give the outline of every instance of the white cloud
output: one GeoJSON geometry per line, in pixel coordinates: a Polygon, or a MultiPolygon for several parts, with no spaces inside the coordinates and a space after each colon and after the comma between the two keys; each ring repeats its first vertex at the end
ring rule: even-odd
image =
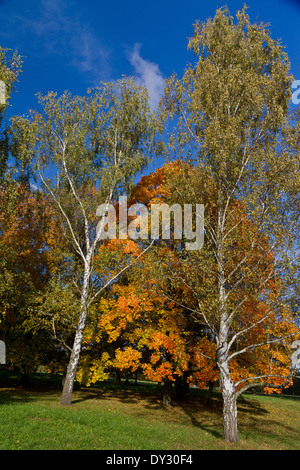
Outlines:
{"type": "Polygon", "coordinates": [[[156,109],[160,100],[163,94],[165,80],[157,64],[143,58],[140,53],[141,45],[142,44],[136,43],[131,51],[129,52],[128,57],[130,62],[134,68],[136,75],[137,82],[146,87],[148,90],[151,102],[151,107],[156,109]]]}

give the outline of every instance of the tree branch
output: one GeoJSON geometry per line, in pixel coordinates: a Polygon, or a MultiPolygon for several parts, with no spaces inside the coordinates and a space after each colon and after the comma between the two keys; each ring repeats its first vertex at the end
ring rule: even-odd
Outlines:
{"type": "Polygon", "coordinates": [[[292,373],[286,376],[285,376],[274,374],[264,375],[253,377],[249,377],[241,380],[235,383],[235,387],[236,387],[240,384],[246,381],[247,382],[253,380],[258,380],[262,378],[282,378],[286,381],[282,384],[271,384],[268,382],[263,382],[249,383],[236,392],[237,397],[244,392],[250,388],[254,387],[258,387],[267,388],[265,387],[274,388],[283,388],[287,385],[289,384],[291,378],[295,376],[296,375],[292,373]]]}

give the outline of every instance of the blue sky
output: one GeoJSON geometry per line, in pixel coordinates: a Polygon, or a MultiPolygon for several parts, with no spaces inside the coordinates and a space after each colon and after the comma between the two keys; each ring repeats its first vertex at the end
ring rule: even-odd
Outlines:
{"type": "MultiPolygon", "coordinates": [[[[134,0],[123,1],[59,0],[0,0],[0,46],[17,49],[24,58],[23,74],[17,86],[17,91],[11,99],[9,114],[23,114],[30,108],[37,107],[36,92],[46,93],[51,90],[61,92],[67,89],[75,94],[84,94],[87,88],[96,84],[101,80],[108,81],[117,79],[124,75],[133,75],[148,87],[155,105],[159,97],[164,79],[174,72],[181,75],[187,62],[193,60],[192,53],[187,50],[187,40],[193,33],[193,25],[196,20],[204,20],[214,15],[216,9],[226,4],[233,15],[242,7],[243,1],[229,0],[225,2],[213,0],[208,1],[192,0],[179,1],[173,0],[153,0],[146,2],[134,0]]],[[[295,78],[300,77],[300,3],[295,0],[248,0],[250,20],[270,23],[272,38],[280,38],[287,49],[295,78]]]]}
{"type": "MultiPolygon", "coordinates": [[[[88,87],[96,85],[100,81],[113,81],[125,75],[131,75],[148,87],[154,107],[160,98],[164,79],[174,72],[181,76],[187,63],[193,60],[193,55],[187,48],[188,39],[193,33],[193,25],[197,20],[204,21],[215,14],[216,9],[226,4],[233,15],[243,6],[244,1],[230,0],[226,1],[216,0],[190,0],[180,1],[172,0],[130,1],[52,0],[0,0],[0,46],[18,50],[24,58],[23,73],[17,86],[17,92],[11,97],[8,115],[25,114],[29,108],[37,108],[36,92],[46,93],[51,90],[61,93],[66,89],[75,94],[85,94],[88,87]]],[[[294,77],[300,79],[300,1],[292,0],[249,0],[246,4],[252,22],[256,21],[268,23],[273,38],[281,39],[290,58],[294,77]]]]}

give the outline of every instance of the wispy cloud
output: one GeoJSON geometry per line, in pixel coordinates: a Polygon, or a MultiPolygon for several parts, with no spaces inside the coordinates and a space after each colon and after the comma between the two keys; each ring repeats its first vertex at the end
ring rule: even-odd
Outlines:
{"type": "Polygon", "coordinates": [[[132,50],[128,52],[128,56],[129,60],[133,67],[136,75],[137,82],[146,87],[148,90],[151,102],[151,107],[155,109],[158,105],[161,98],[163,94],[165,80],[162,73],[159,68],[157,64],[143,58],[140,53],[141,45],[142,44],[136,43],[132,49],[132,50]]]}
{"type": "Polygon", "coordinates": [[[87,74],[90,84],[95,84],[98,80],[107,80],[111,73],[109,62],[110,50],[102,44],[100,40],[90,27],[81,20],[80,16],[72,10],[72,5],[68,1],[56,0],[41,0],[39,15],[31,17],[24,15],[18,18],[22,24],[23,28],[35,36],[38,41],[38,47],[42,47],[47,53],[65,57],[67,63],[72,65],[80,72],[87,74]]]}
{"type": "MultiPolygon", "coordinates": [[[[18,45],[24,43],[24,48],[21,47],[20,54],[29,55],[34,60],[36,69],[44,66],[45,62],[49,63],[49,67],[63,68],[63,73],[73,68],[74,72],[82,75],[88,86],[95,86],[101,81],[108,81],[115,82],[122,74],[122,70],[116,69],[116,55],[120,53],[121,47],[116,51],[107,46],[101,36],[101,32],[86,19],[86,11],[84,7],[74,8],[75,0],[28,0],[22,4],[22,8],[15,8],[20,0],[16,0],[7,3],[6,14],[7,21],[6,28],[0,31],[0,38],[4,37],[8,43],[13,36],[14,31],[18,31],[17,38],[18,45]],[[119,77],[115,77],[117,72],[119,77]]],[[[150,98],[150,103],[153,110],[157,107],[163,93],[164,83],[164,77],[157,64],[143,57],[141,53],[141,44],[137,43],[131,48],[125,50],[126,57],[133,69],[133,74],[137,82],[148,89],[150,98]]],[[[128,62],[124,65],[124,56],[118,59],[118,66],[123,67],[128,71],[128,62]]]]}
{"type": "Polygon", "coordinates": [[[89,73],[91,82],[96,82],[100,80],[106,80],[110,78],[111,74],[110,58],[111,52],[108,48],[103,46],[95,35],[91,31],[84,27],[79,27],[76,36],[73,35],[71,42],[74,53],[72,63],[82,72],[89,73]]]}

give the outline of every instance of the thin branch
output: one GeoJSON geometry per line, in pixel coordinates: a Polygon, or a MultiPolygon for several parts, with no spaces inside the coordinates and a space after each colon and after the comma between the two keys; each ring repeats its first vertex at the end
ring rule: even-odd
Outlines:
{"type": "Polygon", "coordinates": [[[197,351],[197,354],[201,355],[201,356],[206,358],[207,359],[215,361],[215,358],[213,358],[204,354],[199,351],[197,351]]]}
{"type": "MultiPolygon", "coordinates": [[[[197,314],[198,315],[203,316],[205,323],[212,331],[214,334],[214,330],[213,327],[210,326],[208,321],[205,316],[204,312],[203,312],[199,303],[198,304],[201,310],[199,311],[198,311],[187,306],[170,297],[166,294],[162,292],[161,295],[170,301],[173,302],[182,308],[183,308],[197,314]]],[[[198,318],[193,315],[191,315],[196,322],[200,323],[200,322],[199,318],[198,318]]]]}
{"type": "MultiPolygon", "coordinates": [[[[237,305],[236,306],[231,313],[228,318],[228,322],[230,323],[238,309],[248,300],[253,293],[253,292],[249,293],[248,293],[241,302],[237,305]]],[[[271,278],[275,271],[273,270],[271,270],[268,276],[261,282],[257,288],[257,290],[260,290],[271,278]]],[[[237,286],[241,281],[244,277],[243,275],[242,278],[235,284],[234,288],[235,290],[237,286]]],[[[227,298],[229,294],[227,294],[226,297],[227,298]]],[[[233,289],[230,291],[233,292],[233,289]]]]}
{"type": "Polygon", "coordinates": [[[258,347],[273,343],[282,341],[284,339],[292,337],[300,334],[300,331],[287,335],[283,336],[282,337],[271,340],[269,340],[259,343],[254,344],[247,346],[241,350],[237,351],[229,356],[228,360],[230,360],[234,357],[238,355],[242,354],[250,349],[254,349],[258,347]]]}
{"type": "Polygon", "coordinates": [[[58,206],[67,223],[74,242],[75,244],[75,248],[78,254],[82,257],[83,261],[85,261],[85,257],[83,252],[77,239],[73,230],[72,225],[68,217],[59,201],[49,185],[46,182],[39,168],[39,174],[42,181],[50,193],[53,199],[58,206]]]}
{"type": "Polygon", "coordinates": [[[228,345],[228,350],[229,350],[235,340],[240,336],[246,332],[250,330],[267,319],[268,317],[272,312],[272,310],[270,309],[267,315],[264,316],[264,317],[247,328],[244,329],[236,333],[231,340],[228,345]]]}
{"type": "Polygon", "coordinates": [[[141,256],[145,254],[155,241],[155,239],[153,239],[149,245],[133,260],[129,263],[123,268],[115,275],[106,282],[91,298],[88,303],[88,306],[93,302],[98,295],[116,279],[124,272],[132,266],[141,256]]]}
{"type": "Polygon", "coordinates": [[[290,374],[285,376],[277,374],[261,375],[262,376],[250,377],[246,378],[239,381],[235,383],[235,387],[244,382],[250,382],[235,393],[237,397],[244,392],[250,388],[254,387],[258,387],[267,388],[265,387],[274,388],[283,388],[287,385],[289,384],[291,378],[295,376],[296,375],[292,373],[290,374]],[[262,378],[282,378],[286,381],[282,384],[272,384],[268,382],[255,382],[253,383],[249,381],[254,380],[258,380],[262,378]]]}
{"type": "Polygon", "coordinates": [[[66,144],[63,144],[62,155],[62,157],[63,167],[69,183],[73,194],[79,205],[81,209],[83,215],[85,228],[85,234],[87,250],[88,252],[90,248],[89,232],[89,228],[88,221],[85,210],[83,206],[82,202],[77,193],[72,179],[69,174],[65,159],[66,144]]]}
{"type": "Polygon", "coordinates": [[[196,141],[201,147],[201,142],[200,140],[195,134],[192,130],[187,120],[185,111],[183,110],[182,109],[182,114],[186,125],[189,132],[194,140],[196,140],[196,141]]]}
{"type": "Polygon", "coordinates": [[[72,352],[72,348],[66,344],[64,340],[62,338],[58,338],[56,332],[55,326],[54,315],[52,319],[52,324],[54,335],[54,339],[59,342],[63,344],[64,347],[68,349],[68,350],[72,352]]]}

